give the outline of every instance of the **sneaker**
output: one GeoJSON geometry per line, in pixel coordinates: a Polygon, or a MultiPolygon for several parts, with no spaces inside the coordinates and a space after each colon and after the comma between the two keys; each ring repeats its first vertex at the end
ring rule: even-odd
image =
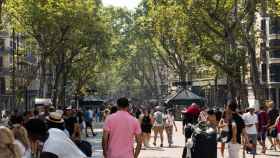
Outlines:
{"type": "Polygon", "coordinates": [[[156,146],[156,143],[154,141],[153,145],[156,146]]]}
{"type": "Polygon", "coordinates": [[[161,144],[160,147],[163,147],[163,144],[161,144]]]}

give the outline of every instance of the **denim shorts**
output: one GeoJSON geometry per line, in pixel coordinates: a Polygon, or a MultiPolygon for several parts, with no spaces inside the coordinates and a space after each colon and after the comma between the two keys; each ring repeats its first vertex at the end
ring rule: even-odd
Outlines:
{"type": "Polygon", "coordinates": [[[266,140],[267,132],[265,131],[260,131],[258,134],[258,140],[265,141],[266,140]]]}
{"type": "Polygon", "coordinates": [[[249,141],[254,144],[257,144],[257,134],[248,134],[249,141]]]}

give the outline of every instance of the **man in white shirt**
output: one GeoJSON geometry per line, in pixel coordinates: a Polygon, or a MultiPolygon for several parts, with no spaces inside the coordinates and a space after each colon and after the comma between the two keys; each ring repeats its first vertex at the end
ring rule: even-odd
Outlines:
{"type": "Polygon", "coordinates": [[[164,114],[158,109],[160,108],[156,109],[157,110],[154,114],[153,118],[154,122],[153,126],[154,128],[154,140],[153,145],[156,146],[157,138],[157,137],[159,133],[160,137],[161,142],[160,147],[163,147],[163,143],[164,139],[163,135],[164,125],[164,114]]]}
{"type": "Polygon", "coordinates": [[[40,154],[40,158],[86,158],[86,156],[82,152],[66,134],[61,130],[57,128],[52,128],[48,130],[47,129],[45,124],[42,120],[38,119],[32,119],[27,122],[26,127],[29,136],[31,141],[35,142],[36,141],[40,141],[44,144],[42,153],[40,154]]]}
{"type": "Polygon", "coordinates": [[[249,111],[243,115],[243,119],[245,123],[245,129],[248,136],[248,140],[253,146],[252,152],[253,156],[254,158],[256,154],[257,137],[258,132],[257,131],[258,122],[258,118],[256,114],[255,113],[255,109],[251,107],[247,110],[249,111]]]}

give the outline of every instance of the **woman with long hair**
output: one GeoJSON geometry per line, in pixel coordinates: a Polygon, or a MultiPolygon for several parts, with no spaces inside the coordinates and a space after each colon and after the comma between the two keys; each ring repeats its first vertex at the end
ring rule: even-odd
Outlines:
{"type": "Polygon", "coordinates": [[[28,138],[28,134],[26,130],[23,126],[18,125],[16,126],[12,129],[12,130],[14,134],[15,138],[15,145],[16,143],[19,147],[21,156],[23,157],[21,158],[31,158],[31,147],[30,142],[28,138]]]}
{"type": "Polygon", "coordinates": [[[167,110],[166,112],[165,119],[165,123],[164,125],[168,140],[169,147],[172,147],[173,143],[173,127],[175,127],[175,131],[177,132],[177,127],[176,125],[174,116],[171,110],[167,110]]]}
{"type": "Polygon", "coordinates": [[[18,145],[15,144],[15,140],[14,136],[12,132],[9,128],[2,126],[0,126],[0,158],[21,158],[19,149],[18,145]]]}

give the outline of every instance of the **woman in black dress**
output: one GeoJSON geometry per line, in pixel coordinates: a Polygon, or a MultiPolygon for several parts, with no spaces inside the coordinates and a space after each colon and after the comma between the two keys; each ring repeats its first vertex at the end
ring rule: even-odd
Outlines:
{"type": "Polygon", "coordinates": [[[145,147],[149,147],[149,143],[151,135],[152,123],[152,118],[150,114],[150,111],[146,110],[145,110],[143,115],[140,118],[142,132],[143,138],[143,143],[145,147]]]}

